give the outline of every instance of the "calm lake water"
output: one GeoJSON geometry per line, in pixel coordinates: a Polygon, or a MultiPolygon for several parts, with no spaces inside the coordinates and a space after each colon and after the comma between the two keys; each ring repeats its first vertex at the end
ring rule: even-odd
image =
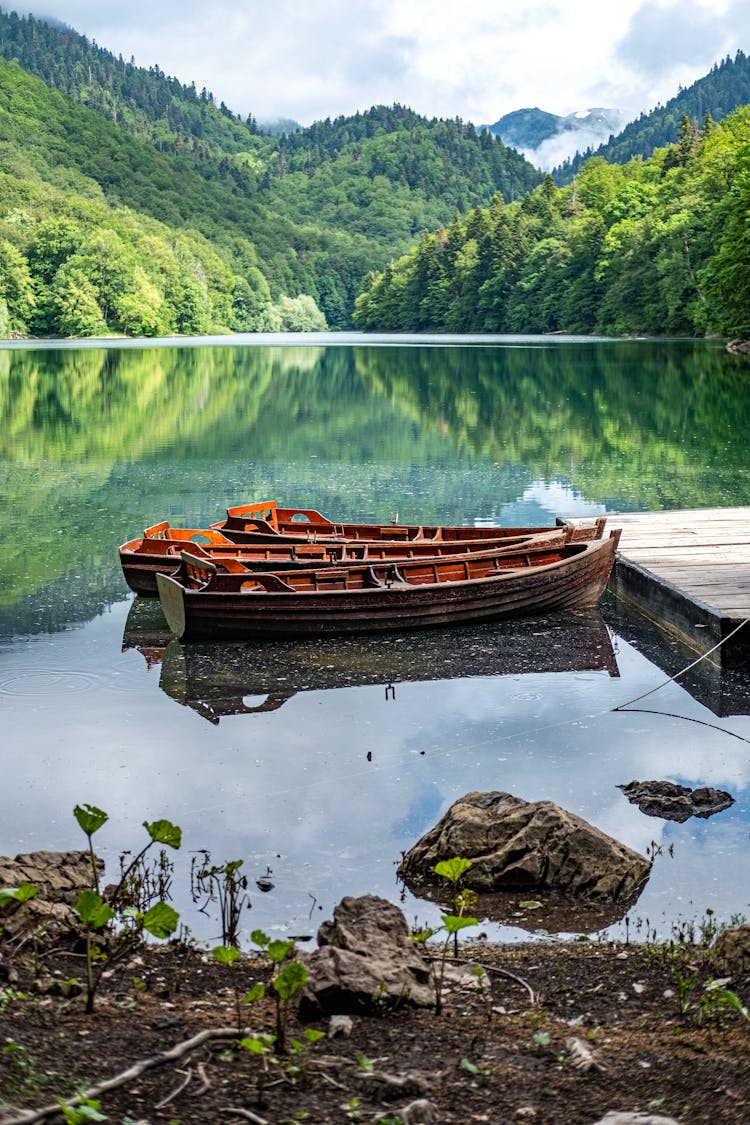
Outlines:
{"type": "MultiPolygon", "coordinates": [[[[746,504],[749,487],[750,369],[716,342],[515,338],[367,338],[355,336],[183,341],[173,345],[6,345],[0,351],[0,671],[4,792],[0,853],[82,846],[72,812],[75,803],[92,802],[111,814],[97,841],[114,874],[119,851],[141,845],[143,821],[166,816],[184,828],[174,884],[175,903],[198,938],[218,939],[216,915],[199,913],[188,891],[191,857],[206,848],[215,863],[243,858],[252,900],[244,926],[309,935],[343,895],[375,892],[402,904],[409,920],[435,921],[435,908],[403,891],[394,874],[401,855],[463,792],[502,789],[531,800],[549,798],[655,859],[651,879],[627,917],[605,927],[612,936],[668,936],[675,925],[700,921],[708,908],[721,920],[750,913],[750,689],[741,676],[725,683],[700,675],[668,684],[629,710],[612,710],[664,682],[690,659],[605,601],[600,612],[493,627],[312,645],[180,646],[168,638],[157,605],[132,598],[120,574],[116,546],[162,518],[190,527],[221,519],[228,504],[264,498],[313,507],[342,520],[545,525],[557,515],[746,504]],[[721,815],[680,824],[646,816],[616,788],[637,777],[726,788],[736,802],[721,815]],[[274,889],[261,893],[254,879],[268,875],[274,889]]],[[[519,940],[551,920],[519,910],[482,928],[492,937],[519,940]]],[[[569,931],[604,929],[592,915],[569,931]]]]}

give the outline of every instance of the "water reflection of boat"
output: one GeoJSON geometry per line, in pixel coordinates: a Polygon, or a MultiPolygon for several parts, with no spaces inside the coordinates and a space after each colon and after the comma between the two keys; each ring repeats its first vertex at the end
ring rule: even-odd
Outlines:
{"type": "Polygon", "coordinates": [[[598,610],[593,609],[547,617],[415,634],[387,634],[362,638],[331,638],[301,642],[220,643],[208,642],[185,646],[173,639],[164,650],[160,686],[169,696],[215,723],[223,716],[256,713],[275,709],[299,692],[381,684],[387,696],[394,694],[397,683],[478,677],[496,677],[538,672],[600,671],[619,676],[610,634],[598,610]]]}

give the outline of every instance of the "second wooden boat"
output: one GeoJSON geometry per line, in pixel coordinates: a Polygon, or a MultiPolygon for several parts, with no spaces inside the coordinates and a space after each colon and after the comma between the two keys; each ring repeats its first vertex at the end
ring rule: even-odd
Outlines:
{"type": "MultiPolygon", "coordinates": [[[[515,528],[431,525],[411,525],[399,524],[396,518],[387,524],[334,522],[314,509],[280,507],[274,500],[229,507],[227,511],[227,519],[211,524],[211,529],[219,532],[236,542],[251,541],[260,542],[279,541],[314,542],[344,540],[365,540],[369,542],[396,542],[415,541],[448,542],[456,540],[489,540],[510,535],[531,534],[552,529],[548,528],[519,527],[515,528]]],[[[573,526],[573,537],[582,541],[602,537],[607,517],[601,517],[591,524],[573,526]]]]}
{"type": "Polygon", "coordinates": [[[252,541],[235,543],[216,530],[171,528],[167,522],[145,530],[144,536],[123,543],[118,550],[124,578],[131,589],[142,597],[158,596],[156,574],[173,572],[179,567],[181,551],[187,550],[194,555],[214,562],[219,569],[240,573],[248,571],[279,571],[353,565],[386,561],[402,561],[495,549],[512,551],[526,545],[561,546],[576,537],[572,527],[528,531],[524,529],[515,534],[500,534],[495,538],[439,541],[369,542],[365,540],[291,543],[281,540],[259,543],[252,541]]]}
{"type": "Polygon", "coordinates": [[[212,562],[183,552],[176,575],[156,575],[160,600],[169,627],[180,640],[238,639],[312,637],[430,627],[492,620],[595,606],[607,584],[620,536],[616,531],[609,538],[551,548],[531,546],[512,553],[502,549],[427,560],[271,573],[221,573],[212,562]]]}

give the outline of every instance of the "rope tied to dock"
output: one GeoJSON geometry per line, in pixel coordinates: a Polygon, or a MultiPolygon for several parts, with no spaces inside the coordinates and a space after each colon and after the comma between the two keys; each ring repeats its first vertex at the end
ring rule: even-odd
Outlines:
{"type": "Polygon", "coordinates": [[[699,664],[714,652],[718,650],[723,644],[734,636],[746,625],[750,622],[750,618],[745,618],[729,633],[704,653],[672,676],[647,691],[624,703],[614,707],[611,711],[622,711],[675,681],[699,664]]]}

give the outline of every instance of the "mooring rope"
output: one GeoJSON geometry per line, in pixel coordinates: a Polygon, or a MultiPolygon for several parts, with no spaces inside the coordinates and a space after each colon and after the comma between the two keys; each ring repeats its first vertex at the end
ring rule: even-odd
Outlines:
{"type": "Polygon", "coordinates": [[[746,617],[733,630],[704,653],[678,672],[659,684],[625,703],[618,705],[611,710],[620,711],[643,699],[678,679],[718,649],[741,629],[750,622],[746,617]]]}

